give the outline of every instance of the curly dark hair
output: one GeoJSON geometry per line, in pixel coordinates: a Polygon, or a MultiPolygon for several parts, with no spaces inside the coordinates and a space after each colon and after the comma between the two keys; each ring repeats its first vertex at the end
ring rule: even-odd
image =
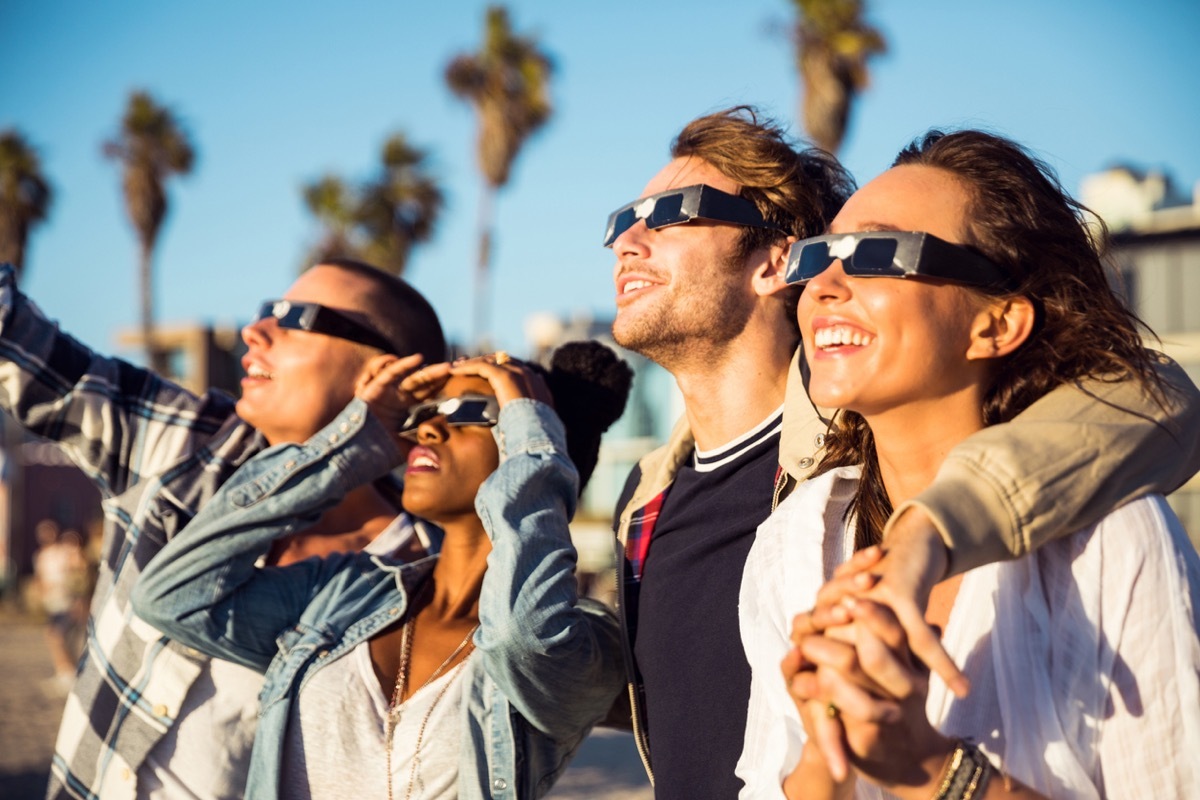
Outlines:
{"type": "MultiPolygon", "coordinates": [[[[1065,192],[1051,168],[1016,142],[978,129],[945,133],[935,129],[900,151],[892,166],[917,165],[939,168],[955,176],[970,192],[965,245],[993,261],[1012,277],[1016,289],[991,293],[1031,299],[1038,315],[1034,331],[1022,346],[999,363],[984,402],[984,422],[989,425],[1008,421],[1056,387],[1086,379],[1117,381],[1134,380],[1162,404],[1166,388],[1155,369],[1157,354],[1144,347],[1140,333],[1154,334],[1113,291],[1105,255],[1108,243],[1107,229],[1097,216],[1089,223],[1086,209],[1065,192]]],[[[856,543],[859,547],[878,542],[892,509],[881,479],[872,434],[861,415],[843,411],[826,440],[827,450],[818,471],[849,464],[864,464],[864,476],[849,512],[858,516],[856,543]]]]}
{"type": "Polygon", "coordinates": [[[611,348],[595,340],[567,342],[558,347],[551,357],[549,369],[534,365],[534,369],[542,374],[552,395],[556,412],[564,423],[569,456],[579,472],[581,494],[596,467],[601,436],[623,414],[632,383],[633,371],[611,348]]]}

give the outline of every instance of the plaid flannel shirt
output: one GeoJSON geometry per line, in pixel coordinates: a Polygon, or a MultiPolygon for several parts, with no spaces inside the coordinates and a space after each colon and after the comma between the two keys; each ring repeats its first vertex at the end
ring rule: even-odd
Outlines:
{"type": "Polygon", "coordinates": [[[214,390],[199,398],[143,369],[96,353],[62,332],[16,289],[12,267],[0,264],[0,406],[29,432],[56,443],[97,485],[103,496],[104,529],[100,570],[87,627],[86,644],[75,685],[67,701],[53,758],[48,798],[114,798],[135,796],[135,774],[149,751],[166,735],[206,658],[170,640],[131,613],[129,597],[143,567],[243,462],[266,445],[260,434],[236,416],[233,398],[214,390]]]}

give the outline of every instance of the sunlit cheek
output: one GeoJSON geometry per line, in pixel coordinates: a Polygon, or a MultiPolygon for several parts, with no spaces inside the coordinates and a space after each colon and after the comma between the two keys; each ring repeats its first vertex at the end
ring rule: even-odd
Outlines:
{"type": "Polygon", "coordinates": [[[817,361],[812,364],[808,388],[810,397],[818,406],[830,408],[841,407],[856,395],[861,376],[861,370],[847,364],[845,360],[817,361]]]}

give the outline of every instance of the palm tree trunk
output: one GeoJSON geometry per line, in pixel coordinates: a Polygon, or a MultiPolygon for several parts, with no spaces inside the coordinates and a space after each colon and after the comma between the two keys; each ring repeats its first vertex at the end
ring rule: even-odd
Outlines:
{"type": "Polygon", "coordinates": [[[167,361],[164,355],[156,345],[155,336],[154,311],[153,272],[152,266],[153,254],[153,245],[145,242],[140,248],[139,277],[140,303],[140,331],[147,364],[152,371],[165,378],[171,377],[167,371],[167,361]]]}
{"type": "Polygon", "coordinates": [[[495,187],[485,180],[481,197],[478,223],[479,227],[479,247],[476,264],[474,286],[473,333],[473,346],[481,351],[489,346],[491,338],[490,323],[490,297],[489,286],[492,239],[495,187]]]}

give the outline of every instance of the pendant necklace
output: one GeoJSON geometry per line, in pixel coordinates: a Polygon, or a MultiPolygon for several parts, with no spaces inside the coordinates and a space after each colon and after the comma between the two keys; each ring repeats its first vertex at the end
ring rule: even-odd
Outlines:
{"type": "MultiPolygon", "coordinates": [[[[401,654],[393,696],[387,710],[385,733],[386,760],[388,780],[388,800],[393,800],[392,779],[392,749],[394,734],[400,718],[401,705],[407,688],[411,660],[412,642],[416,615],[405,621],[402,629],[401,654]]],[[[404,800],[410,800],[413,790],[421,747],[426,727],[434,710],[453,682],[452,678],[442,688],[427,711],[421,723],[415,745],[408,786],[404,800]]],[[[455,649],[413,694],[433,683],[460,654],[473,648],[472,636],[479,627],[477,622],[455,649]]],[[[455,672],[466,663],[466,658],[456,666],[455,672]]]]}

